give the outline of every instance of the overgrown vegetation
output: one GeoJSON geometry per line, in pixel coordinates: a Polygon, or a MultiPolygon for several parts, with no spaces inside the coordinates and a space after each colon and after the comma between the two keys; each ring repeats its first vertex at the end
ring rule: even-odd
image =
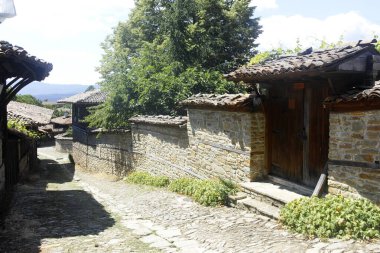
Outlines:
{"type": "Polygon", "coordinates": [[[169,186],[169,190],[192,197],[195,201],[203,205],[207,206],[226,205],[228,201],[228,194],[237,192],[237,187],[233,184],[229,182],[218,179],[210,179],[204,180],[189,178],[181,178],[171,182],[169,186]]]}
{"type": "Polygon", "coordinates": [[[312,237],[329,238],[333,237],[342,238],[365,239],[380,238],[380,208],[369,201],[365,199],[357,199],[345,198],[342,196],[335,196],[329,195],[324,198],[319,198],[315,197],[309,198],[303,198],[290,202],[281,210],[280,217],[280,221],[288,228],[296,232],[312,237]]]}
{"type": "Polygon", "coordinates": [[[226,205],[228,200],[228,194],[237,192],[237,186],[231,182],[219,179],[213,179],[203,180],[191,178],[182,178],[171,181],[166,177],[162,176],[153,176],[146,172],[133,172],[126,177],[125,181],[130,183],[148,185],[160,187],[167,187],[171,191],[189,196],[193,198],[197,202],[203,205],[208,206],[226,205]]]}
{"type": "Polygon", "coordinates": [[[37,139],[38,139],[42,136],[37,132],[32,130],[27,129],[27,127],[20,121],[9,119],[7,123],[7,127],[11,129],[14,129],[19,132],[24,134],[30,138],[37,139]]]}

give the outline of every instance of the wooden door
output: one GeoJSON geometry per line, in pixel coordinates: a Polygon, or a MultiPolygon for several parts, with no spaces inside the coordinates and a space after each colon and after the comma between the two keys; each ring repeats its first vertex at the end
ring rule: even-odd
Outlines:
{"type": "Polygon", "coordinates": [[[271,91],[271,109],[270,113],[271,121],[271,128],[270,133],[271,137],[270,142],[271,149],[270,160],[270,172],[271,174],[297,182],[302,182],[303,178],[303,144],[305,140],[304,115],[304,88],[303,84],[294,84],[281,88],[276,88],[271,91]]]}
{"type": "Polygon", "coordinates": [[[18,153],[19,155],[18,143],[17,139],[13,138],[9,138],[7,141],[7,150],[5,160],[5,168],[6,186],[7,190],[9,189],[18,182],[19,178],[19,160],[18,153]]]}

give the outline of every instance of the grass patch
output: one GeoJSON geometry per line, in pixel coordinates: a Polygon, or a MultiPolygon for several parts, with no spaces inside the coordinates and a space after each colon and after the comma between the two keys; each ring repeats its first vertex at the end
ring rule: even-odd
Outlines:
{"type": "Polygon", "coordinates": [[[171,181],[166,177],[162,176],[153,176],[146,172],[131,172],[125,179],[126,182],[130,183],[148,185],[160,187],[168,187],[169,190],[174,192],[192,197],[195,201],[203,205],[208,206],[226,205],[228,200],[228,194],[237,192],[237,186],[230,181],[218,179],[213,179],[203,180],[192,178],[182,178],[171,181]]]}
{"type": "Polygon", "coordinates": [[[319,198],[315,197],[298,199],[287,204],[280,212],[280,221],[288,228],[293,231],[304,234],[309,237],[331,238],[356,239],[371,239],[380,237],[380,208],[371,202],[365,199],[359,199],[345,198],[342,196],[335,196],[329,195],[324,198],[319,198]]]}

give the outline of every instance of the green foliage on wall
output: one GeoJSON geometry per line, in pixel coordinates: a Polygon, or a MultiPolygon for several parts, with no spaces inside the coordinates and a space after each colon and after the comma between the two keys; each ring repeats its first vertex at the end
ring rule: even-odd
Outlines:
{"type": "Polygon", "coordinates": [[[8,128],[14,129],[19,132],[24,134],[30,138],[34,139],[38,139],[41,137],[39,133],[35,131],[31,130],[28,130],[25,125],[21,121],[13,120],[9,119],[11,120],[8,120],[7,125],[8,128]]]}

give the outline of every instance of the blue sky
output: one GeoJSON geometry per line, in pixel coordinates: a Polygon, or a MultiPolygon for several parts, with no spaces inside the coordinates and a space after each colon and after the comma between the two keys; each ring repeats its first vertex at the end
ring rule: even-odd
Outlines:
{"type": "MultiPolygon", "coordinates": [[[[0,31],[1,39],[23,47],[30,53],[53,63],[54,68],[50,76],[44,81],[48,83],[69,84],[95,84],[101,79],[95,69],[99,64],[102,52],[100,44],[119,21],[127,20],[130,9],[134,6],[133,0],[14,0],[16,8],[17,16],[7,20],[0,25],[0,31]]],[[[376,0],[252,0],[252,5],[258,6],[254,16],[262,18],[260,22],[263,27],[263,32],[257,40],[260,50],[265,50],[280,46],[293,48],[298,37],[304,47],[318,46],[319,40],[324,39],[329,42],[337,41],[341,35],[348,41],[371,38],[375,34],[380,35],[380,1],[376,0]]]]}

